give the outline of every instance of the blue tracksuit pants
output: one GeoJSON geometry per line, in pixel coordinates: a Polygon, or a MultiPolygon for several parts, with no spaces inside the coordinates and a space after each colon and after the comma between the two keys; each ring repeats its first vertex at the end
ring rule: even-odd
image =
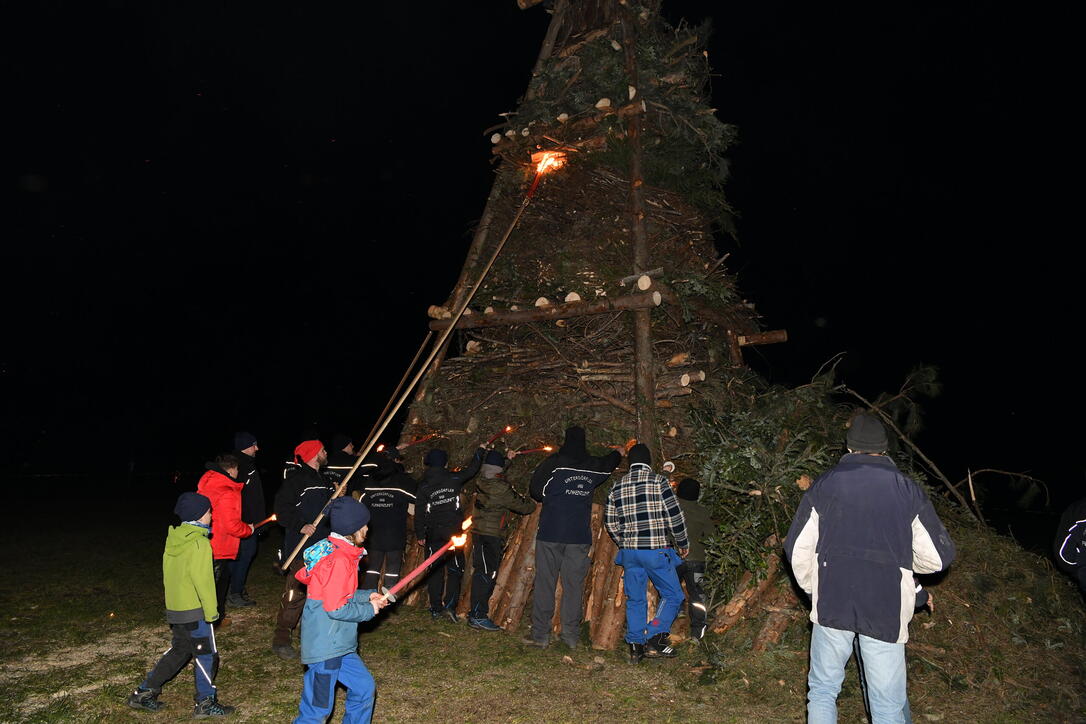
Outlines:
{"type": "Polygon", "coordinates": [[[304,678],[304,684],[298,715],[294,720],[294,724],[323,724],[331,714],[335,700],[335,689],[337,682],[343,684],[347,689],[346,705],[343,720],[343,724],[366,724],[371,721],[375,689],[374,679],[358,655],[352,653],[308,665],[304,678]]]}
{"type": "Polygon", "coordinates": [[[651,550],[633,549],[620,549],[615,562],[624,567],[624,586],[626,597],[627,632],[625,640],[630,643],[641,643],[661,632],[668,632],[684,601],[684,595],[675,569],[682,561],[673,549],[668,548],[651,550]],[[659,609],[650,620],[647,610],[647,584],[650,579],[660,595],[659,609]]]}
{"type": "Polygon", "coordinates": [[[201,620],[196,622],[171,625],[172,635],[172,645],[164,654],[140,686],[146,689],[161,691],[162,687],[185,667],[190,659],[195,659],[195,701],[199,702],[207,697],[216,695],[216,688],[213,683],[217,672],[219,657],[215,643],[213,626],[205,621],[201,620]]]}

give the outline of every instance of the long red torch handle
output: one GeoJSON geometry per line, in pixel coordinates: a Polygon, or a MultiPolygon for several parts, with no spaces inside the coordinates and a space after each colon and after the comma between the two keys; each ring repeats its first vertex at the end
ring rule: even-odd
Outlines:
{"type": "Polygon", "coordinates": [[[415,569],[404,577],[394,586],[388,592],[388,594],[394,595],[400,590],[409,582],[423,571],[453,545],[453,541],[450,541],[436,551],[415,569]]]}

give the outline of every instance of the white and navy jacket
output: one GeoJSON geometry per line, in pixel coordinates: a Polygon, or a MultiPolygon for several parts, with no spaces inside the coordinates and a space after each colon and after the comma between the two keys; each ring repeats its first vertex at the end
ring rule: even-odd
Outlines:
{"type": "Polygon", "coordinates": [[[933,573],[946,569],[955,557],[955,547],[924,491],[884,455],[846,454],[839,464],[818,478],[803,497],[785,542],[785,552],[799,585],[812,597],[811,621],[829,628],[852,631],[889,643],[905,643],[908,638],[908,625],[918,601],[913,574],[933,573]]]}

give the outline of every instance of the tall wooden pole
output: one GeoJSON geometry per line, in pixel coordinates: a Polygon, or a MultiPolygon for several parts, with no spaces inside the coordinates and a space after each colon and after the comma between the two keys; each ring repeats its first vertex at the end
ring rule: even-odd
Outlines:
{"type": "MultiPolygon", "coordinates": [[[[660,451],[656,436],[654,364],[651,328],[651,311],[647,309],[634,310],[634,385],[636,400],[637,438],[650,447],[654,460],[659,460],[660,451]]],[[[650,269],[649,248],[645,224],[645,206],[643,196],[642,143],[643,111],[632,114],[627,120],[627,141],[629,148],[629,199],[634,245],[633,272],[640,274],[650,269]]],[[[633,96],[630,100],[638,100],[639,82],[636,54],[637,44],[635,21],[628,5],[624,5],[620,11],[626,71],[633,96]]]]}

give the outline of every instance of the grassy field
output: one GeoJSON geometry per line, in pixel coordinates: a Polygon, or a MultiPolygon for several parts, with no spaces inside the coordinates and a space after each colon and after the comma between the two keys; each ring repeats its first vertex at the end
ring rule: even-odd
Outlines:
{"type": "MultiPolygon", "coordinates": [[[[377,680],[376,722],[546,722],[617,721],[692,722],[803,722],[808,627],[797,621],[777,648],[761,656],[749,652],[754,629],[740,627],[714,641],[725,661],[720,669],[708,666],[701,648],[684,643],[679,659],[628,666],[621,652],[530,648],[506,633],[482,633],[448,622],[432,621],[426,611],[400,607],[360,636],[361,655],[377,680]]],[[[122,722],[187,720],[192,710],[192,667],[166,686],[162,698],[169,707],[156,715],[126,709],[124,699],[170,642],[162,616],[160,552],[169,517],[122,506],[91,512],[69,502],[72,526],[47,532],[30,519],[9,524],[3,534],[0,557],[7,583],[0,591],[0,722],[122,722]]],[[[1063,578],[1007,540],[986,533],[956,533],[961,558],[949,576],[934,587],[937,614],[916,617],[909,647],[910,697],[916,722],[1086,722],[1086,660],[1082,602],[1063,578]]],[[[234,721],[285,722],[293,718],[301,688],[302,668],[272,656],[268,646],[281,579],[271,570],[277,535],[264,541],[248,587],[259,605],[231,612],[232,625],[216,634],[223,662],[217,683],[222,701],[238,707],[234,721]]],[[[840,701],[842,722],[865,721],[855,675],[851,667],[840,701]]],[[[169,502],[146,504],[169,512],[169,502]]],[[[340,703],[332,721],[343,716],[340,703]]]]}

